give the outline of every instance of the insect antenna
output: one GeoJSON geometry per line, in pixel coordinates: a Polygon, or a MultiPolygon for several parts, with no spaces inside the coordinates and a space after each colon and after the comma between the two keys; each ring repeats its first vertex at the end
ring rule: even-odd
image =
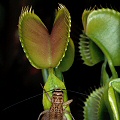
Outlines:
{"type": "Polygon", "coordinates": [[[52,91],[54,90],[51,90],[47,91],[42,91],[44,92],[33,96],[25,99],[21,101],[15,103],[3,109],[2,112],[7,110],[8,109],[9,109],[17,105],[25,102],[32,99],[37,97],[41,95],[44,95],[42,94],[48,92],[52,91]]]}
{"type": "Polygon", "coordinates": [[[43,94],[44,93],[40,93],[40,94],[35,95],[31,97],[27,98],[23,100],[13,104],[3,109],[2,111],[4,111],[17,105],[21,103],[25,102],[29,100],[37,97],[43,94]]]}
{"type": "Polygon", "coordinates": [[[88,95],[84,93],[76,92],[78,91],[68,90],[67,88],[67,91],[74,93],[81,95],[88,97],[88,95]]]}

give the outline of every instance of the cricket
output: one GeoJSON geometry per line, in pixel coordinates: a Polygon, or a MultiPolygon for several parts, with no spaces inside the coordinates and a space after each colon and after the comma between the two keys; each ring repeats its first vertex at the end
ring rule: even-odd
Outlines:
{"type": "Polygon", "coordinates": [[[45,110],[39,114],[38,119],[36,120],[67,120],[66,116],[65,115],[65,114],[69,114],[72,118],[74,120],[75,120],[71,113],[72,112],[67,111],[66,109],[70,104],[73,100],[72,99],[65,102],[64,101],[64,92],[60,89],[54,89],[53,92],[52,99],[49,95],[48,92],[45,91],[45,88],[44,91],[48,98],[48,99],[52,104],[49,110],[45,110]]]}

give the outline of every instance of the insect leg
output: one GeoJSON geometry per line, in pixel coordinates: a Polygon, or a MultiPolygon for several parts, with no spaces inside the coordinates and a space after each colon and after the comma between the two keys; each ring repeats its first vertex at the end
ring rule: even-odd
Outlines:
{"type": "Polygon", "coordinates": [[[71,100],[73,99],[69,100],[63,103],[63,106],[65,106],[64,111],[64,113],[66,113],[70,115],[71,116],[73,120],[75,120],[72,114],[70,113],[72,112],[70,112],[66,110],[65,110],[70,104],[73,100],[71,100]]]}
{"type": "Polygon", "coordinates": [[[41,83],[41,87],[42,87],[44,92],[48,98],[48,99],[51,103],[51,98],[48,93],[44,88],[41,83]]]}
{"type": "Polygon", "coordinates": [[[64,110],[68,107],[73,100],[71,100],[73,99],[69,100],[63,103],[63,106],[65,106],[64,110]]]}
{"type": "Polygon", "coordinates": [[[67,120],[66,116],[64,114],[63,116],[63,120],[67,120]]]}
{"type": "Polygon", "coordinates": [[[46,111],[41,112],[39,115],[37,120],[40,120],[41,115],[45,114],[46,113],[50,111],[48,110],[44,110],[46,111]]]}
{"type": "Polygon", "coordinates": [[[68,114],[73,118],[71,119],[75,120],[72,114],[70,114],[72,113],[66,110],[64,110],[64,113],[68,114]]]}

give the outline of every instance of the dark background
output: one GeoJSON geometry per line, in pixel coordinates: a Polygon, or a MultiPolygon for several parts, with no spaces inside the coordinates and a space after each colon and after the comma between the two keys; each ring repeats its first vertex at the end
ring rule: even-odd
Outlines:
{"type": "MultiPolygon", "coordinates": [[[[89,94],[93,89],[100,87],[100,82],[99,84],[101,68],[102,62],[92,67],[89,67],[83,64],[83,62],[81,59],[78,47],[79,37],[83,30],[81,18],[84,9],[94,8],[95,4],[98,8],[105,7],[112,8],[116,10],[120,11],[119,1],[120,0],[111,0],[113,1],[107,0],[102,1],[92,0],[35,0],[4,0],[0,2],[0,97],[0,120],[9,120],[7,119],[16,120],[36,120],[40,112],[43,111],[42,102],[42,95],[39,96],[18,104],[6,109],[5,108],[18,102],[25,99],[38,94],[42,94],[42,89],[39,83],[43,83],[41,72],[41,70],[38,70],[32,67],[28,61],[22,49],[19,41],[18,32],[18,24],[19,16],[21,12],[21,8],[25,6],[32,5],[35,12],[42,20],[50,31],[54,18],[54,10],[58,7],[58,3],[64,4],[68,9],[71,15],[72,20],[71,37],[73,39],[75,46],[75,58],[74,62],[72,66],[68,71],[63,73],[67,89],[81,93],[89,94]]],[[[69,99],[73,99],[73,103],[71,105],[71,109],[72,113],[76,120],[82,120],[82,111],[83,101],[85,100],[85,96],[76,94],[77,93],[72,93],[68,91],[68,95],[69,99]]]]}

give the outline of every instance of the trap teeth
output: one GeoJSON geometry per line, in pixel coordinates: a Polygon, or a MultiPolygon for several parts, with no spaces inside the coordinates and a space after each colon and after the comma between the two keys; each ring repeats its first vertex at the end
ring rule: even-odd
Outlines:
{"type": "Polygon", "coordinates": [[[90,48],[89,44],[90,46],[90,41],[87,36],[86,36],[84,33],[79,36],[81,37],[80,40],[79,44],[80,46],[79,47],[80,51],[79,51],[83,61],[84,61],[84,64],[86,64],[90,66],[94,63],[92,63],[92,58],[90,52],[90,48]]]}
{"type": "Polygon", "coordinates": [[[101,50],[96,44],[93,40],[92,40],[83,32],[84,33],[80,35],[79,49],[80,55],[82,58],[81,59],[85,62],[83,63],[89,66],[92,66],[98,63],[104,59],[104,56],[101,50]]]}
{"type": "Polygon", "coordinates": [[[106,109],[105,106],[105,104],[103,104],[103,98],[104,100],[103,96],[104,92],[104,88],[102,87],[101,87],[97,89],[91,93],[89,97],[88,97],[84,103],[85,106],[83,107],[84,111],[83,110],[84,116],[84,120],[88,120],[88,119],[91,115],[91,120],[98,120],[98,119],[100,115],[101,114],[103,113],[100,112],[101,110],[100,106],[102,105],[102,107],[106,109]]]}

